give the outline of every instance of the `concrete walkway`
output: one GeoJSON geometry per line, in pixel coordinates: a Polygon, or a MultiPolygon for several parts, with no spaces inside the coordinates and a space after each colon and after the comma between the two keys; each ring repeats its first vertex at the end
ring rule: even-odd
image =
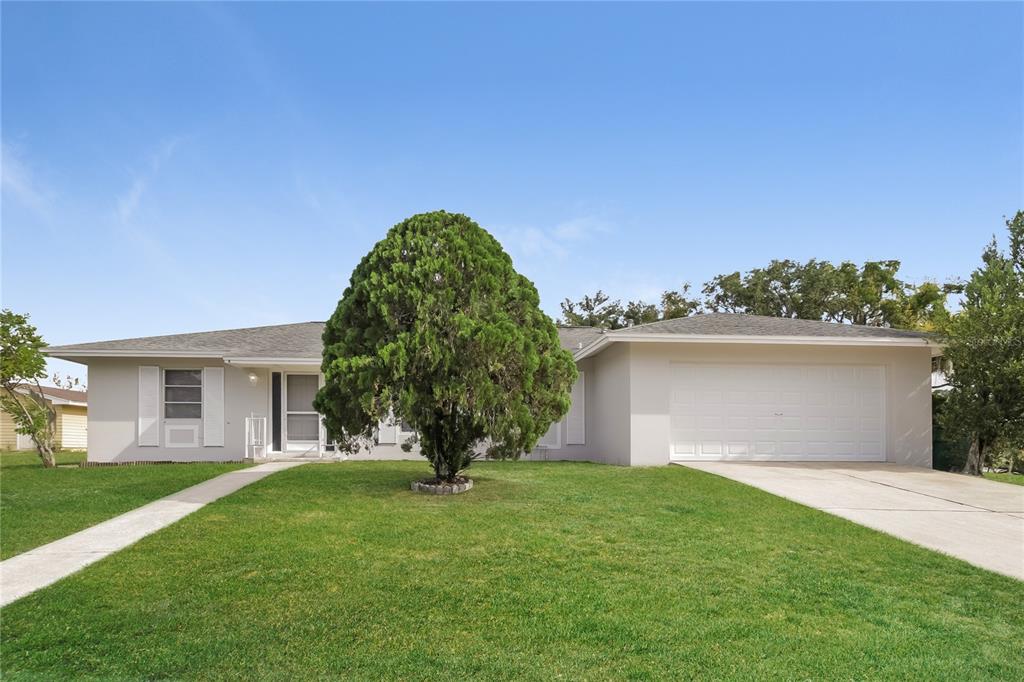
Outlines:
{"type": "Polygon", "coordinates": [[[301,465],[305,462],[271,462],[224,474],[138,508],[68,536],[0,562],[0,606],[4,606],[22,597],[51,584],[97,561],[136,542],[146,536],[170,525],[208,504],[278,471],[301,465]]]}
{"type": "Polygon", "coordinates": [[[1024,487],[927,469],[881,463],[685,462],[685,466],[729,478],[934,550],[948,554],[994,572],[1024,580],[1024,487]]]}

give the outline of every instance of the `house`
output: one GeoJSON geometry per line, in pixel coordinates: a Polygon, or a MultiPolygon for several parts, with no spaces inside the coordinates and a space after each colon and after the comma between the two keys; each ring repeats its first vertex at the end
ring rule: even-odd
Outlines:
{"type": "MultiPolygon", "coordinates": [[[[59,448],[71,450],[85,450],[87,446],[87,410],[88,396],[86,391],[71,390],[46,386],[39,387],[46,401],[53,406],[56,413],[56,441],[59,448]]],[[[14,419],[6,412],[0,409],[0,450],[29,450],[35,447],[31,436],[16,433],[14,419]]],[[[15,391],[24,394],[37,391],[36,386],[22,385],[15,391]]]]}
{"type": "MultiPolygon", "coordinates": [[[[610,331],[595,328],[563,327],[559,331],[563,347],[573,352],[580,372],[569,415],[551,428],[529,457],[596,461],[624,465],[660,465],[675,460],[776,460],[885,461],[926,467],[931,465],[931,360],[941,348],[920,332],[733,314],[706,314],[610,331]]],[[[322,322],[305,323],[49,347],[48,355],[88,365],[91,398],[88,458],[97,461],[166,460],[233,460],[249,455],[323,452],[328,446],[312,401],[320,383],[322,322]],[[254,435],[266,451],[246,450],[254,435]]],[[[403,424],[380,424],[376,446],[354,458],[409,458],[399,445],[411,435],[403,424]]]]}

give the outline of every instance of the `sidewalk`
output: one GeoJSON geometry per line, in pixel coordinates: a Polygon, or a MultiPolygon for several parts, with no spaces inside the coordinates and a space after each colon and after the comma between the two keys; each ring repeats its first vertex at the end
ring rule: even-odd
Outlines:
{"type": "Polygon", "coordinates": [[[118,516],[81,531],[0,562],[0,607],[53,583],[97,561],[136,542],[146,536],[170,525],[208,504],[278,471],[302,465],[301,461],[271,462],[224,474],[118,516]]]}

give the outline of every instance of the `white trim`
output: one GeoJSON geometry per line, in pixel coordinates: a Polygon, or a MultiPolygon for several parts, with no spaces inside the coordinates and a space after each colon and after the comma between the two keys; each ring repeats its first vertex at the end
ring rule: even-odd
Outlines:
{"type": "Polygon", "coordinates": [[[234,365],[240,365],[252,367],[268,367],[272,366],[277,367],[290,365],[306,367],[320,367],[322,363],[322,358],[287,358],[265,357],[224,357],[225,364],[234,365]]]}
{"type": "Polygon", "coordinates": [[[322,357],[226,357],[227,351],[183,351],[161,350],[118,350],[76,349],[62,350],[58,348],[43,349],[43,354],[56,358],[69,359],[78,357],[85,358],[95,357],[162,358],[222,359],[226,364],[262,367],[283,365],[310,366],[319,367],[322,363],[322,357]]]}
{"type": "Polygon", "coordinates": [[[711,343],[793,345],[881,347],[928,347],[941,349],[942,345],[923,338],[907,338],[887,337],[873,338],[851,337],[779,336],[709,335],[676,334],[668,333],[605,333],[598,339],[574,353],[574,359],[578,361],[595,354],[605,346],[615,342],[711,343]]]}
{"type": "Polygon", "coordinates": [[[214,358],[219,359],[223,357],[223,353],[216,351],[171,351],[125,350],[62,350],[57,348],[41,350],[43,354],[58,358],[73,357],[144,357],[167,358],[195,358],[200,359],[214,358]]]}

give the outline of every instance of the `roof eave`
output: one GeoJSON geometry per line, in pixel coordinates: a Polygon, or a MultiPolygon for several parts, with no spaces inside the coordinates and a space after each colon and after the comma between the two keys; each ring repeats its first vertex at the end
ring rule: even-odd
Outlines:
{"type": "Polygon", "coordinates": [[[922,337],[882,337],[878,338],[856,337],[780,336],[726,335],[689,335],[665,333],[625,333],[617,332],[613,334],[606,334],[573,354],[576,361],[598,354],[607,345],[614,342],[711,343],[776,345],[856,346],[863,347],[931,347],[933,356],[941,353],[942,344],[922,337]]]}
{"type": "Polygon", "coordinates": [[[269,367],[287,365],[295,365],[320,367],[322,363],[322,358],[316,357],[224,357],[225,364],[250,367],[269,367]]]}
{"type": "Polygon", "coordinates": [[[51,357],[73,361],[91,358],[124,358],[135,357],[212,358],[221,359],[224,355],[224,351],[181,351],[159,350],[119,349],[63,349],[59,347],[43,348],[43,354],[51,357]]]}

